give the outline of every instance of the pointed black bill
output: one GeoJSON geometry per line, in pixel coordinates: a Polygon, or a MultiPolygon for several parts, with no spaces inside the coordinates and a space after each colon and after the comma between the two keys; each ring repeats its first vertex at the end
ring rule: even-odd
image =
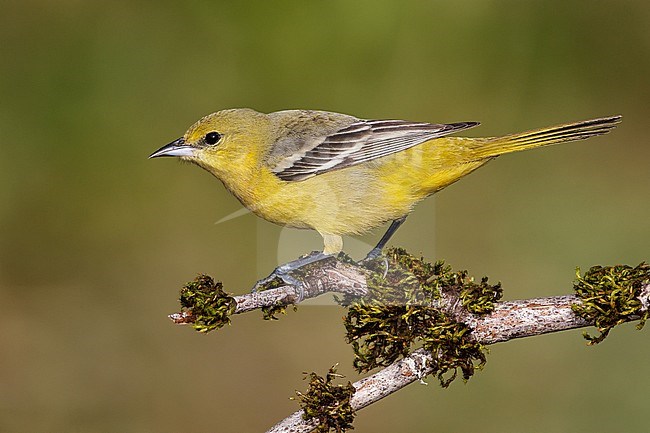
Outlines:
{"type": "Polygon", "coordinates": [[[165,156],[185,157],[189,157],[193,156],[194,148],[190,146],[185,144],[185,140],[182,137],[162,147],[150,155],[149,158],[153,158],[165,156]]]}

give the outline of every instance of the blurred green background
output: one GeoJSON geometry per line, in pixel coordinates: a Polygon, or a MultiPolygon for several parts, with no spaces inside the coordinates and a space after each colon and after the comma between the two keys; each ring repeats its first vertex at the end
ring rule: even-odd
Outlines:
{"type": "MultiPolygon", "coordinates": [[[[251,107],[264,112],[290,108],[317,108],[368,117],[440,122],[478,120],[484,124],[467,135],[496,135],[604,115],[623,113],[625,122],[612,134],[583,142],[505,156],[421,204],[393,240],[398,245],[502,282],[508,299],[569,293],[575,267],[649,260],[650,223],[648,118],[650,111],[650,4],[646,1],[474,1],[452,2],[390,1],[269,2],[24,0],[0,2],[0,432],[188,432],[262,432],[298,407],[287,398],[305,387],[302,371],[324,372],[335,363],[354,381],[351,349],[344,344],[340,307],[306,306],[276,322],[263,322],[256,312],[235,318],[232,326],[207,336],[171,324],[165,315],[177,310],[178,288],[201,271],[223,280],[227,289],[241,294],[278,263],[320,246],[317,234],[282,230],[249,214],[215,225],[241,205],[203,170],[168,159],[148,161],[147,154],[179,136],[200,116],[227,107],[251,107]]],[[[355,431],[609,432],[647,429],[649,337],[625,324],[598,347],[586,348],[578,330],[493,346],[486,368],[467,384],[412,386],[359,413],[355,431]]],[[[377,240],[381,231],[346,243],[354,255],[377,240]]]]}

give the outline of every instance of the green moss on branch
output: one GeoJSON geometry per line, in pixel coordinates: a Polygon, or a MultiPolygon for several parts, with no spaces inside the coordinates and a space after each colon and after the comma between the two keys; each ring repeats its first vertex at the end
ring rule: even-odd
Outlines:
{"type": "Polygon", "coordinates": [[[353,428],[352,423],[356,414],[349,402],[356,390],[349,380],[345,385],[333,385],[333,379],[344,377],[336,373],[336,366],[332,366],[324,378],[312,372],[308,374],[309,384],[307,393],[296,392],[300,400],[300,405],[304,412],[303,418],[306,420],[317,419],[318,423],[316,430],[321,433],[326,433],[330,431],[341,433],[353,428]]]}
{"type": "Polygon", "coordinates": [[[573,311],[579,316],[594,324],[597,328],[600,335],[595,337],[585,333],[583,334],[590,344],[598,344],[606,338],[613,327],[638,317],[639,321],[636,329],[641,329],[648,317],[648,293],[641,293],[650,283],[650,264],[642,263],[635,267],[625,265],[609,266],[605,267],[597,266],[591,267],[582,277],[578,268],[574,288],[582,303],[572,305],[573,311]],[[640,298],[645,295],[645,302],[640,298]]]}
{"type": "Polygon", "coordinates": [[[402,249],[390,249],[385,256],[374,261],[368,267],[375,272],[368,280],[369,292],[365,298],[353,300],[349,298],[345,300],[350,304],[345,323],[347,334],[346,339],[352,346],[355,354],[354,367],[360,372],[365,372],[377,367],[385,367],[410,354],[414,348],[421,346],[435,355],[436,361],[433,370],[444,388],[456,378],[459,369],[464,380],[468,380],[477,368],[481,368],[486,362],[484,347],[472,338],[471,331],[465,324],[455,321],[448,312],[433,307],[442,296],[451,299],[455,299],[471,313],[484,314],[493,311],[494,305],[501,297],[502,292],[499,284],[489,286],[487,277],[478,284],[464,271],[454,272],[441,261],[432,264],[411,255],[402,249]]]}
{"type": "Polygon", "coordinates": [[[199,275],[192,281],[188,283],[181,289],[180,296],[180,302],[183,310],[189,313],[193,318],[192,327],[202,333],[206,333],[230,323],[230,317],[234,312],[237,304],[234,298],[222,290],[222,282],[215,282],[210,276],[204,275],[199,275]]]}

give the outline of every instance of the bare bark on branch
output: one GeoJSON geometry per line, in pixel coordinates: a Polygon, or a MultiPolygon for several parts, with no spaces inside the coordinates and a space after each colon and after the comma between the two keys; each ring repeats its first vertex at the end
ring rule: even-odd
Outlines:
{"type": "MultiPolygon", "coordinates": [[[[593,324],[574,314],[571,306],[582,302],[575,294],[496,303],[494,312],[486,315],[471,314],[456,305],[456,300],[442,298],[433,307],[442,309],[457,321],[464,323],[472,329],[472,335],[478,342],[487,345],[514,339],[585,327],[593,324]]],[[[242,313],[261,308],[276,305],[288,305],[329,292],[347,293],[363,296],[369,291],[366,282],[368,271],[356,265],[331,259],[313,267],[304,279],[302,287],[285,286],[261,292],[236,296],[237,307],[234,313],[242,313]]],[[[355,391],[350,403],[355,410],[361,409],[416,381],[421,380],[433,371],[436,361],[434,354],[419,348],[406,357],[377,372],[354,383],[355,391]]],[[[318,423],[314,420],[303,420],[303,411],[299,410],[272,427],[267,433],[292,433],[309,432],[315,429],[318,423]]],[[[645,312],[650,304],[650,284],[644,286],[639,297],[645,312]]],[[[178,313],[169,316],[173,321],[180,324],[193,322],[190,314],[178,313]]]]}
{"type": "MultiPolygon", "coordinates": [[[[342,262],[333,258],[320,261],[318,266],[312,266],[310,274],[304,278],[302,287],[296,287],[289,285],[263,291],[236,296],[234,298],[237,304],[235,314],[238,314],[276,305],[285,305],[296,304],[302,301],[330,292],[347,293],[358,296],[362,296],[368,293],[368,287],[366,283],[367,271],[357,265],[342,262]]],[[[182,312],[169,315],[170,319],[177,324],[184,324],[193,323],[193,319],[190,314],[182,312]]]]}
{"type": "MultiPolygon", "coordinates": [[[[532,336],[589,326],[588,322],[573,313],[570,305],[581,302],[575,295],[560,296],[498,303],[493,313],[485,316],[473,316],[465,322],[473,329],[472,335],[480,342],[487,345],[519,338],[532,336]]],[[[387,396],[416,381],[421,380],[433,371],[432,367],[435,363],[434,355],[419,348],[406,358],[400,360],[372,375],[353,383],[356,390],[350,402],[355,411],[361,409],[387,396]]],[[[293,433],[310,432],[316,427],[316,423],[302,419],[303,411],[299,410],[272,427],[267,433],[293,433]]],[[[644,299],[650,300],[650,284],[644,288],[644,299]]]]}

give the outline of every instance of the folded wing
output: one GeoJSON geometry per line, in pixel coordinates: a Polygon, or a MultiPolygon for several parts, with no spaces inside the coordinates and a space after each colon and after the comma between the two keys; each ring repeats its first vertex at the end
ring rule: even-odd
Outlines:
{"type": "Polygon", "coordinates": [[[344,127],[307,149],[301,148],[302,155],[292,155],[291,161],[286,160],[279,163],[273,171],[280,179],[287,181],[300,181],[323,173],[348,167],[402,151],[427,141],[479,125],[479,122],[465,122],[445,124],[436,124],[412,122],[400,120],[358,120],[353,123],[344,127]]]}

